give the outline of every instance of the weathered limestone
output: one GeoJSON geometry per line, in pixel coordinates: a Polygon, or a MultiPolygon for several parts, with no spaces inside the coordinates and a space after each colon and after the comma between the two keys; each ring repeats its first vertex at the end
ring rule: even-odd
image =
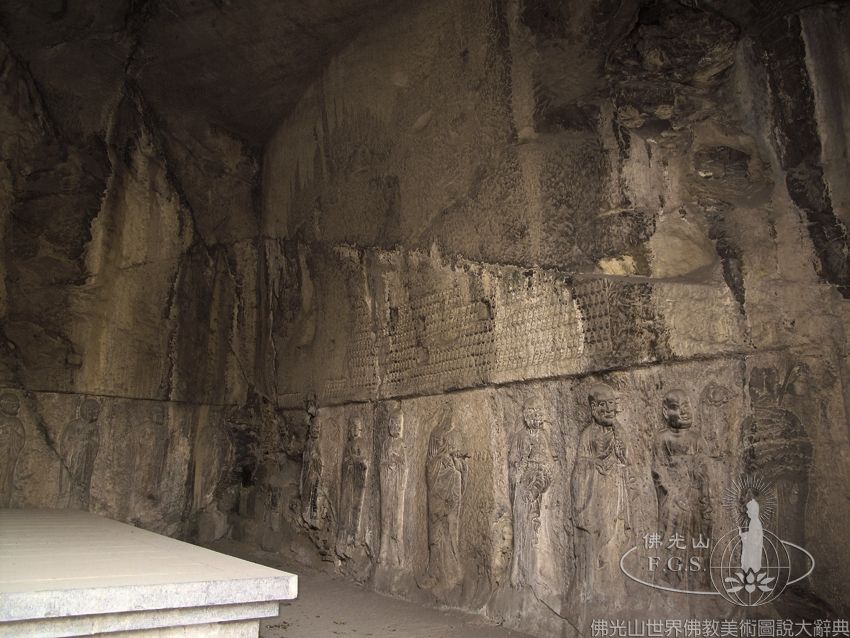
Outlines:
{"type": "MultiPolygon", "coordinates": [[[[464,608],[537,635],[587,635],[593,618],[850,615],[850,555],[841,551],[850,514],[843,486],[850,480],[847,188],[847,5],[838,2],[505,0],[395,3],[390,14],[378,1],[319,2],[303,16],[267,0],[193,8],[176,1],[167,21],[149,2],[94,14],[87,1],[54,15],[17,0],[0,0],[6,44],[0,47],[0,224],[4,239],[0,304],[0,505],[80,507],[207,544],[226,537],[421,603],[464,608]],[[758,538],[784,538],[791,574],[815,569],[763,605],[740,610],[710,578],[714,543],[758,538]],[[59,52],[79,61],[88,45],[96,54],[79,89],[58,76],[59,52]],[[315,34],[293,71],[281,45],[295,23],[315,34]],[[221,64],[186,51],[223,51],[230,42],[249,63],[236,78],[229,49],[221,64]],[[343,33],[313,70],[307,66],[322,35],[343,33]],[[89,24],[98,38],[69,40],[89,24]]],[[[755,549],[723,566],[756,570],[755,549]]]]}
{"type": "Polygon", "coordinates": [[[341,491],[338,511],[337,552],[344,552],[346,547],[354,545],[359,540],[362,514],[369,467],[369,461],[363,441],[363,419],[355,415],[348,423],[348,438],[343,455],[341,475],[340,479],[341,491]]]}
{"type": "Polygon", "coordinates": [[[63,428],[59,442],[59,450],[62,460],[62,473],[60,481],[59,506],[64,507],[88,509],[93,471],[100,445],[100,437],[98,419],[100,407],[95,399],[85,399],[79,407],[79,417],[71,421],[63,428]]]}
{"type": "Polygon", "coordinates": [[[405,492],[408,469],[407,454],[403,440],[404,416],[400,409],[391,407],[387,419],[386,432],[380,458],[381,545],[378,561],[384,568],[393,569],[403,568],[406,562],[404,548],[405,492]]]}
{"type": "MultiPolygon", "coordinates": [[[[846,475],[846,311],[843,284],[846,239],[833,229],[845,211],[824,198],[822,185],[844,171],[836,153],[845,134],[834,126],[837,100],[848,82],[823,65],[833,47],[819,42],[847,12],[827,3],[779,21],[767,7],[665,2],[652,4],[510,3],[489,6],[448,2],[405,9],[345,47],[276,131],[265,150],[262,268],[269,283],[268,391],[291,409],[315,391],[321,422],[340,428],[356,413],[377,432],[371,463],[380,470],[367,491],[361,525],[364,546],[377,556],[365,570],[360,557],[340,558],[336,570],[414,600],[479,609],[506,624],[543,634],[586,632],[594,613],[633,617],[687,608],[689,617],[729,615],[705,596],[678,603],[622,575],[618,560],[650,533],[717,539],[738,522],[722,501],[734,478],[756,473],[777,484],[777,507],[760,519],[781,537],[813,550],[818,567],[806,584],[771,603],[780,615],[811,594],[843,611],[849,602],[842,581],[850,566],[826,549],[843,543],[833,521],[849,519],[824,465],[846,475]],[[385,403],[401,406],[406,473],[404,501],[386,497],[387,481],[380,475],[385,403]],[[404,561],[391,570],[383,561],[387,502],[403,504],[404,561]],[[541,428],[527,427],[526,404],[544,414],[541,428]],[[818,148],[832,159],[819,178],[818,148]]],[[[686,588],[711,587],[707,572],[642,574],[653,585],[686,588]]],[[[324,428],[319,442],[325,467],[340,468],[346,453],[343,432],[324,428]]],[[[710,559],[711,548],[677,543],[657,553],[661,560],[710,559]]],[[[308,533],[322,552],[335,529],[327,524],[308,533]]],[[[331,470],[323,487],[333,504],[341,493],[331,470]]],[[[798,555],[793,569],[805,571],[806,558],[798,555]]]]}
{"type": "MultiPolygon", "coordinates": [[[[712,515],[711,482],[709,466],[704,453],[705,445],[699,432],[693,429],[694,411],[689,396],[683,390],[673,389],[666,394],[662,401],[662,414],[667,427],[656,435],[653,445],[653,474],[658,502],[659,531],[667,538],[676,533],[686,534],[688,538],[712,539],[711,519],[712,515]]],[[[695,590],[697,586],[688,586],[688,580],[696,576],[687,572],[670,574],[683,589],[695,590]]],[[[683,554],[679,560],[687,559],[683,554]]],[[[679,551],[674,547],[673,552],[679,551]]]]}
{"type": "Polygon", "coordinates": [[[15,473],[20,454],[26,440],[26,433],[18,415],[20,407],[20,402],[16,394],[9,392],[4,392],[0,397],[0,410],[2,414],[0,425],[0,469],[0,507],[9,507],[14,487],[15,473]]]}
{"type": "Polygon", "coordinates": [[[627,543],[627,535],[632,529],[631,498],[628,492],[629,476],[627,447],[616,421],[619,400],[613,389],[603,383],[590,388],[588,396],[592,421],[581,431],[571,481],[571,490],[575,531],[575,551],[576,573],[574,579],[575,603],[578,608],[586,606],[591,600],[602,599],[612,606],[622,605],[626,596],[619,568],[620,549],[627,543]]]}
{"type": "Polygon", "coordinates": [[[429,589],[439,589],[442,594],[447,595],[460,584],[463,576],[461,567],[460,540],[463,500],[467,482],[469,452],[460,425],[455,423],[451,415],[446,415],[440,424],[432,432],[429,439],[426,466],[428,525],[428,560],[423,586],[429,589]]]}
{"type": "Polygon", "coordinates": [[[511,566],[511,585],[517,589],[537,579],[537,549],[539,544],[541,507],[544,495],[551,485],[553,456],[548,441],[548,434],[544,428],[546,419],[541,409],[535,406],[526,406],[523,415],[525,428],[518,433],[511,449],[510,461],[513,520],[513,558],[511,566]]]}

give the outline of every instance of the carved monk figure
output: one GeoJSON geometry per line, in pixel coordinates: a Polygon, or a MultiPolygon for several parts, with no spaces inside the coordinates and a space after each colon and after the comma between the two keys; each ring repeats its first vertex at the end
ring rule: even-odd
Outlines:
{"type": "Polygon", "coordinates": [[[536,550],[541,522],[541,507],[544,494],[550,486],[552,478],[552,456],[546,432],[544,428],[544,416],[540,407],[530,406],[524,410],[524,427],[517,436],[513,444],[510,455],[510,475],[513,512],[513,553],[511,569],[511,584],[515,589],[528,584],[536,571],[536,550]]]}
{"type": "Polygon", "coordinates": [[[581,433],[571,483],[572,509],[575,532],[574,544],[577,570],[575,588],[579,602],[587,602],[593,594],[596,598],[614,601],[624,595],[623,578],[619,568],[619,560],[626,537],[626,530],[631,528],[628,494],[627,455],[626,446],[620,436],[617,421],[617,398],[612,388],[603,384],[596,384],[590,389],[588,397],[592,421],[581,433]]]}
{"type": "Polygon", "coordinates": [[[432,432],[429,441],[426,471],[429,532],[429,559],[425,586],[449,591],[459,584],[462,578],[459,548],[461,507],[466,484],[468,452],[461,432],[455,428],[451,419],[447,419],[432,432]]]}
{"type": "MultiPolygon", "coordinates": [[[[694,554],[693,543],[701,538],[708,540],[711,535],[711,511],[708,468],[704,452],[705,445],[699,433],[693,429],[693,408],[688,395],[682,390],[674,389],[666,394],[662,402],[662,414],[667,426],[656,435],[653,445],[653,462],[652,473],[655,485],[658,505],[658,530],[666,540],[677,536],[683,538],[684,550],[681,546],[671,548],[671,552],[681,552],[683,561],[687,553],[694,554]]],[[[686,570],[669,572],[668,579],[684,580],[690,573],[686,570]]]]}
{"type": "Polygon", "coordinates": [[[359,532],[361,515],[365,493],[368,468],[367,454],[363,442],[363,422],[361,417],[355,415],[349,422],[349,434],[343,457],[342,466],[337,543],[345,545],[352,545],[356,542],[359,532]]]}
{"type": "Polygon", "coordinates": [[[386,566],[393,567],[401,566],[404,560],[403,535],[405,495],[404,491],[407,474],[406,454],[403,439],[403,414],[399,408],[390,412],[387,425],[387,435],[381,451],[380,462],[381,510],[381,546],[379,561],[386,566]]]}
{"type": "Polygon", "coordinates": [[[153,405],[150,418],[143,421],[132,431],[131,435],[133,471],[132,475],[134,483],[132,487],[134,495],[140,495],[151,501],[158,501],[161,481],[166,468],[166,460],[168,452],[169,440],[168,431],[165,425],[165,408],[161,405],[153,405]]]}
{"type": "Polygon", "coordinates": [[[9,508],[14,487],[14,475],[18,460],[25,441],[25,431],[23,425],[17,416],[20,408],[19,398],[13,392],[3,392],[0,396],[0,508],[9,508]]]}
{"type": "Polygon", "coordinates": [[[194,508],[198,511],[204,510],[214,503],[219,487],[231,464],[233,448],[230,436],[226,424],[227,414],[224,421],[205,418],[195,436],[193,491],[194,508]]]}
{"type": "Polygon", "coordinates": [[[308,417],[308,437],[305,445],[302,459],[301,484],[302,519],[312,527],[317,527],[317,520],[320,512],[321,498],[321,484],[323,469],[323,461],[320,449],[320,421],[314,417],[308,417]]]}
{"type": "Polygon", "coordinates": [[[101,408],[95,399],[85,399],[79,409],[80,416],[66,425],[62,432],[60,440],[60,453],[63,464],[61,472],[59,504],[64,507],[88,509],[92,475],[100,444],[99,425],[97,421],[101,408]]]}

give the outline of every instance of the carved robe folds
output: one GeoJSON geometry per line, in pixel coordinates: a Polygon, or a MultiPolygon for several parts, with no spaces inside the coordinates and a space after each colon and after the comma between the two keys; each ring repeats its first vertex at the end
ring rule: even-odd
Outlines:
{"type": "Polygon", "coordinates": [[[631,527],[627,483],[626,451],[613,426],[607,427],[592,422],[581,434],[571,485],[575,534],[577,592],[582,603],[592,598],[614,600],[623,595],[623,577],[619,569],[619,560],[625,540],[625,531],[631,527]]]}
{"type": "Polygon", "coordinates": [[[323,465],[318,438],[309,438],[304,449],[302,465],[301,484],[302,520],[312,527],[317,527],[321,507],[321,485],[323,465]]]}
{"type": "Polygon", "coordinates": [[[342,545],[352,545],[358,540],[361,516],[365,493],[368,468],[366,453],[363,447],[361,437],[350,439],[343,459],[341,479],[341,492],[339,510],[339,521],[337,542],[342,545]]]}
{"type": "Polygon", "coordinates": [[[19,406],[18,398],[10,394],[6,394],[0,398],[0,452],[0,508],[10,507],[14,485],[15,471],[19,457],[25,442],[25,431],[22,423],[17,417],[19,406]]]}
{"type": "Polygon", "coordinates": [[[692,430],[677,431],[668,429],[658,434],[655,441],[653,473],[658,497],[659,530],[665,539],[677,533],[689,539],[698,539],[701,533],[705,538],[710,537],[710,505],[708,475],[701,439],[697,433],[692,430]]]}
{"type": "Polygon", "coordinates": [[[462,435],[449,424],[437,428],[430,438],[426,473],[428,493],[429,543],[429,561],[427,573],[428,587],[449,591],[462,581],[459,546],[461,508],[467,472],[467,456],[462,435]]]}
{"type": "Polygon", "coordinates": [[[405,502],[404,491],[407,473],[407,466],[404,445],[400,437],[388,436],[381,453],[380,466],[381,508],[381,540],[380,563],[390,567],[402,566],[404,559],[403,539],[404,507],[405,502]]]}
{"type": "Polygon", "coordinates": [[[63,462],[60,480],[60,490],[59,503],[61,507],[88,509],[92,476],[100,445],[99,425],[97,421],[100,410],[99,404],[91,399],[86,399],[80,409],[80,417],[70,422],[63,430],[60,441],[60,452],[63,462]]]}
{"type": "Polygon", "coordinates": [[[511,570],[511,585],[516,588],[531,583],[536,572],[536,551],[541,522],[541,507],[544,494],[552,482],[551,453],[545,431],[541,427],[536,429],[523,429],[519,434],[512,450],[511,459],[512,474],[511,479],[514,529],[513,554],[511,570]]]}

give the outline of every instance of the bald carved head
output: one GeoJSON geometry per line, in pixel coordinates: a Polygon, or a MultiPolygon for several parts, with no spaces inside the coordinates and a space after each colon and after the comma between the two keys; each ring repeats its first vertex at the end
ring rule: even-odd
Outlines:
{"type": "Polygon", "coordinates": [[[361,438],[363,431],[363,421],[362,417],[358,416],[353,416],[349,421],[349,439],[352,440],[361,438]]]}
{"type": "Polygon", "coordinates": [[[693,423],[693,411],[690,399],[687,393],[680,389],[673,389],[666,394],[662,402],[662,414],[669,427],[676,430],[686,429],[691,427],[693,423]]]}
{"type": "Polygon", "coordinates": [[[541,406],[536,403],[530,403],[525,406],[523,413],[524,420],[526,427],[533,430],[542,428],[545,420],[544,412],[541,406]]]}
{"type": "Polygon", "coordinates": [[[98,419],[100,412],[100,404],[95,399],[87,398],[82,403],[80,410],[80,417],[87,422],[92,423],[98,419]]]}
{"type": "Polygon", "coordinates": [[[9,392],[3,392],[0,396],[0,411],[9,416],[13,416],[17,415],[20,408],[20,402],[16,394],[9,392]]]}
{"type": "Polygon", "coordinates": [[[403,411],[399,408],[389,409],[387,424],[389,437],[397,438],[401,437],[403,433],[404,420],[403,411]]]}
{"type": "Polygon", "coordinates": [[[592,386],[588,393],[588,399],[593,420],[599,425],[605,427],[612,427],[615,423],[617,412],[617,396],[614,390],[609,386],[605,384],[597,383],[592,386]]]}

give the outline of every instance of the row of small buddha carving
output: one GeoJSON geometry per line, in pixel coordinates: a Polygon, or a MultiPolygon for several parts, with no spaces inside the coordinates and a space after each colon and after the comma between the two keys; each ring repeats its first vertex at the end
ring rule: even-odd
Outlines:
{"type": "MultiPolygon", "coordinates": [[[[406,359],[389,362],[385,367],[389,376],[412,372],[414,377],[426,377],[437,376],[441,373],[466,369],[490,369],[495,365],[501,368],[510,365],[517,367],[532,365],[548,362],[560,357],[574,358],[581,347],[577,344],[565,344],[557,345],[551,340],[540,340],[514,347],[505,352],[498,349],[488,350],[478,350],[475,345],[449,350],[441,350],[429,355],[428,360],[421,363],[415,353],[406,359]]],[[[366,385],[374,376],[375,360],[363,362],[349,363],[351,373],[352,385],[366,385]]],[[[344,385],[345,380],[338,382],[344,385]]]]}

